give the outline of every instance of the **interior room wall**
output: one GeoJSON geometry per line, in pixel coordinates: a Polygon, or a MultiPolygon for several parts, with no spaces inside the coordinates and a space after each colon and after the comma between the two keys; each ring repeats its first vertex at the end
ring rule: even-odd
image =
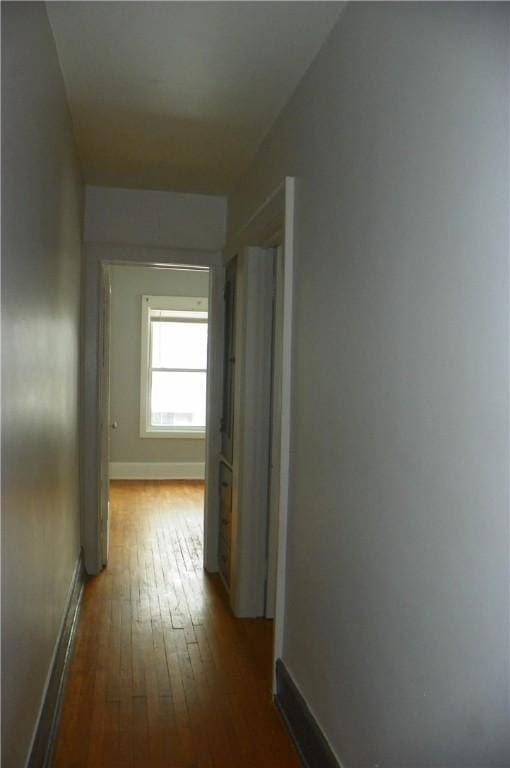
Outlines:
{"type": "Polygon", "coordinates": [[[226,211],[226,198],[222,196],[178,193],[169,191],[157,191],[87,186],[84,240],[90,243],[112,243],[164,247],[172,247],[212,250],[222,249],[225,241],[226,211]]]}
{"type": "Polygon", "coordinates": [[[203,477],[205,453],[205,439],[167,438],[140,438],[140,368],[141,346],[141,298],[144,294],[163,296],[193,296],[208,297],[209,281],[207,272],[162,269],[121,265],[113,265],[110,269],[112,293],[110,311],[111,325],[110,358],[110,418],[118,423],[118,428],[111,431],[111,476],[131,476],[142,473],[151,474],[160,467],[163,475],[165,470],[174,476],[184,464],[184,474],[200,468],[203,477]]]}
{"type": "Polygon", "coordinates": [[[44,3],[2,3],[2,495],[2,766],[24,767],[30,749],[80,547],[78,461],[78,383],[82,189],[62,78],[44,3]]]}
{"type": "Polygon", "coordinates": [[[491,3],[350,3],[229,200],[229,232],[233,235],[286,175],[296,177],[294,368],[287,586],[283,659],[338,757],[349,768],[383,765],[392,768],[501,768],[510,764],[508,619],[509,593],[509,384],[508,269],[509,69],[508,4],[491,3]]]}

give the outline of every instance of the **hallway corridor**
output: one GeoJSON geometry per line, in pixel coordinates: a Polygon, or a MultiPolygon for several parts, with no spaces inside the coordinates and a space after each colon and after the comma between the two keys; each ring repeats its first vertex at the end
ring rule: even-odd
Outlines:
{"type": "Polygon", "coordinates": [[[296,768],[301,765],[270,694],[272,622],[261,620],[241,620],[233,618],[218,577],[206,574],[202,567],[203,527],[203,483],[196,481],[116,481],[111,484],[112,509],[109,568],[86,584],[78,630],[52,763],[53,768],[296,768]]]}

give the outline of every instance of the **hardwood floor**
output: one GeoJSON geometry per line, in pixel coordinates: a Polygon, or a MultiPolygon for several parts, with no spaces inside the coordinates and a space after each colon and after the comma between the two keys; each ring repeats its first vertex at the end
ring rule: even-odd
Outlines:
{"type": "Polygon", "coordinates": [[[270,620],[236,620],[228,607],[218,576],[205,574],[202,567],[203,483],[178,481],[116,481],[111,484],[111,526],[109,567],[86,584],[81,617],[52,762],[54,768],[298,768],[300,763],[270,694],[272,626],[270,620]]]}

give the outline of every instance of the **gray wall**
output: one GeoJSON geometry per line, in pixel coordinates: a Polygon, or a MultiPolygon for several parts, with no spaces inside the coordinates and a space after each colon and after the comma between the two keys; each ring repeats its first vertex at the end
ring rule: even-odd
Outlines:
{"type": "Polygon", "coordinates": [[[149,246],[162,248],[171,247],[200,249],[208,251],[221,249],[225,241],[226,211],[226,198],[222,196],[178,193],[169,191],[140,190],[87,186],[84,238],[87,243],[111,243],[149,246]]]}
{"type": "Polygon", "coordinates": [[[143,294],[169,296],[208,296],[208,272],[170,270],[114,264],[111,268],[111,335],[110,358],[110,402],[111,420],[118,420],[118,429],[111,431],[110,457],[112,462],[203,462],[205,457],[205,439],[163,438],[140,438],[140,367],[141,345],[141,298],[143,294]]]}
{"type": "Polygon", "coordinates": [[[230,196],[229,230],[233,233],[285,175],[297,176],[294,360],[290,509],[284,659],[337,754],[349,768],[488,768],[510,766],[508,618],[509,578],[508,320],[509,92],[508,5],[495,3],[351,3],[256,156],[252,168],[230,196]]]}
{"type": "Polygon", "coordinates": [[[2,429],[2,764],[7,768],[20,768],[25,764],[79,551],[78,436],[79,288],[82,194],[70,123],[55,47],[43,3],[2,3],[2,23],[2,429]]]}

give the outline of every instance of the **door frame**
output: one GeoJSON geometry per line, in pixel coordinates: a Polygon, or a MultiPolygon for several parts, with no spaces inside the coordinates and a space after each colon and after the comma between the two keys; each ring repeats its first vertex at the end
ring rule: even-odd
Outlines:
{"type": "Polygon", "coordinates": [[[289,496],[290,448],[291,427],[293,286],[294,260],[295,195],[295,179],[287,176],[252,213],[245,222],[227,242],[224,255],[227,262],[244,247],[251,246],[263,250],[281,244],[283,251],[283,287],[281,387],[280,457],[277,555],[274,624],[273,661],[273,693],[276,694],[276,661],[282,656],[284,643],[285,613],[286,569],[289,496]]]}
{"type": "MultiPolygon", "coordinates": [[[[102,443],[100,387],[102,336],[101,323],[102,301],[102,269],[110,265],[127,265],[185,269],[199,269],[208,268],[210,276],[216,268],[222,268],[222,255],[220,251],[171,248],[159,248],[102,243],[84,243],[84,277],[82,299],[83,312],[82,355],[82,370],[80,396],[81,407],[80,428],[82,450],[80,460],[81,536],[86,570],[89,575],[99,574],[102,567],[101,505],[98,503],[101,497],[100,467],[102,443]]],[[[208,426],[214,423],[215,413],[215,403],[211,401],[208,405],[208,426]]],[[[207,532],[208,516],[204,515],[204,527],[207,532]]]]}

